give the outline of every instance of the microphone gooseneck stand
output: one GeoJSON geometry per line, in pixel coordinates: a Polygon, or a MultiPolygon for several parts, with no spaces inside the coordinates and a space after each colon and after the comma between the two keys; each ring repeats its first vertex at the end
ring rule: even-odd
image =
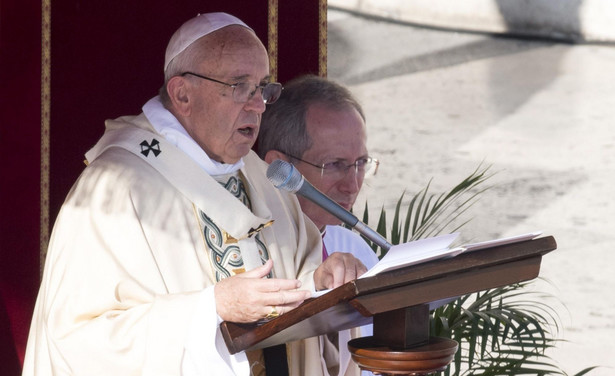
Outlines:
{"type": "MultiPolygon", "coordinates": [[[[373,318],[373,336],[353,339],[347,343],[354,362],[361,368],[383,376],[394,375],[428,375],[445,369],[453,359],[459,344],[451,339],[429,336],[429,304],[422,304],[375,314],[373,318]]],[[[310,184],[291,163],[276,159],[268,168],[267,176],[276,188],[299,194],[323,208],[385,250],[389,250],[392,246],[386,239],[359,220],[352,214],[310,184]]]]}

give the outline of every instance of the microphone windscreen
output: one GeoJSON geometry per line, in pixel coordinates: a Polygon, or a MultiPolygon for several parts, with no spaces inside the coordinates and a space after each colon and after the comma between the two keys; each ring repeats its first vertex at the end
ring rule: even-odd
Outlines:
{"type": "Polygon", "coordinates": [[[297,192],[303,184],[303,177],[299,172],[292,164],[282,160],[274,160],[267,169],[267,177],[272,184],[277,188],[292,192],[297,192]]]}

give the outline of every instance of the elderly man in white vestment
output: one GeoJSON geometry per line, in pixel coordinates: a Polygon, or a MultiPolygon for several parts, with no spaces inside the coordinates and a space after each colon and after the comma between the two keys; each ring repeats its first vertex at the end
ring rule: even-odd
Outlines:
{"type": "MultiPolygon", "coordinates": [[[[23,375],[250,375],[250,366],[245,353],[230,355],[219,333],[220,321],[252,322],[286,313],[311,295],[312,290],[336,287],[364,273],[364,265],[349,255],[332,256],[322,265],[319,230],[304,217],[295,196],[276,190],[266,178],[266,164],[251,151],[266,105],[276,101],[282,86],[271,82],[266,50],[253,31],[239,19],[224,13],[203,14],[185,23],[172,37],[165,53],[165,83],[158,96],[145,103],[142,114],[107,121],[105,134],[86,155],[88,164],[66,199],[53,230],[27,346],[23,375]]],[[[287,345],[290,374],[295,375],[324,375],[317,338],[287,345]]]]}
{"type": "MultiPolygon", "coordinates": [[[[348,89],[333,81],[313,75],[306,75],[288,82],[280,99],[264,113],[258,143],[258,154],[269,163],[278,158],[293,163],[302,175],[315,187],[349,211],[356,199],[366,175],[375,174],[379,163],[367,154],[365,117],[361,106],[348,89]]],[[[370,268],[377,263],[378,259],[375,253],[359,235],[341,226],[339,219],[305,198],[299,197],[301,208],[320,230],[323,237],[323,261],[337,252],[351,253],[363,262],[366,267],[370,268]]],[[[321,336],[323,355],[331,375],[350,375],[358,372],[358,368],[351,360],[346,344],[350,338],[360,334],[356,332],[341,331],[336,342],[335,335],[321,336]]],[[[370,325],[362,328],[360,336],[372,335],[370,325]]]]}

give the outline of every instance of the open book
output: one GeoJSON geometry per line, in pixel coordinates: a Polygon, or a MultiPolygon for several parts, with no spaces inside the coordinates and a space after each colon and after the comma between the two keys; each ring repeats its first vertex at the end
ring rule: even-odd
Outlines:
{"type": "Polygon", "coordinates": [[[449,248],[460,233],[455,233],[429,238],[419,240],[393,246],[389,250],[381,260],[363,275],[360,278],[370,277],[385,271],[388,271],[421,263],[436,259],[448,257],[453,257],[461,253],[474,251],[501,245],[514,243],[533,239],[543,233],[539,231],[520,235],[464,245],[453,248],[449,248]]]}
{"type": "MultiPolygon", "coordinates": [[[[465,252],[470,252],[482,249],[534,239],[543,233],[538,231],[519,235],[464,245],[458,247],[450,248],[451,245],[459,235],[459,233],[455,233],[429,238],[423,239],[393,246],[389,250],[381,260],[359,278],[365,278],[374,276],[380,273],[418,264],[437,259],[453,257],[465,252]]],[[[321,290],[313,294],[313,297],[320,296],[331,290],[321,290]]]]}

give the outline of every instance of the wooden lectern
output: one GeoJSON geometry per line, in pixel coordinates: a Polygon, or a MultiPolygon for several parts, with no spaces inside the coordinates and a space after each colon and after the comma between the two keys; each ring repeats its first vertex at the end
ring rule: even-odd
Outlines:
{"type": "Polygon", "coordinates": [[[226,322],[221,323],[221,330],[229,350],[233,354],[241,351],[262,348],[367,324],[373,320],[374,336],[355,339],[348,343],[353,359],[361,368],[384,375],[425,375],[445,369],[452,360],[458,346],[453,340],[429,336],[429,303],[475,292],[534,279],[539,273],[542,256],[556,248],[555,239],[551,236],[464,253],[452,258],[440,259],[383,273],[370,277],[351,281],[319,297],[307,301],[297,308],[267,323],[241,324],[226,322]]]}

